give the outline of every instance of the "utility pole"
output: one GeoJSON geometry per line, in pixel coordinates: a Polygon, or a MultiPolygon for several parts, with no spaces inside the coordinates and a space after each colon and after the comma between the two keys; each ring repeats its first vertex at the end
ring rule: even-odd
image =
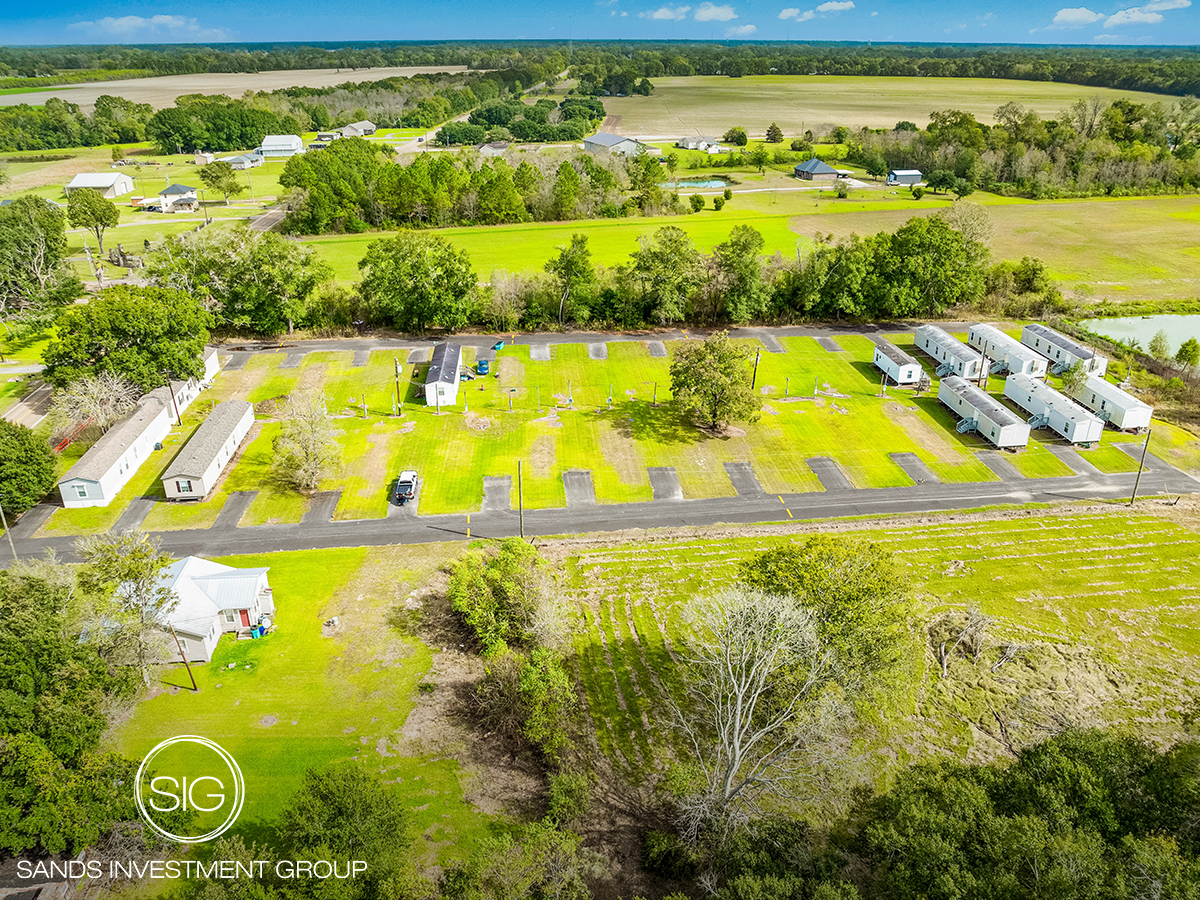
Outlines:
{"type": "Polygon", "coordinates": [[[518,484],[519,517],[520,527],[520,536],[523,541],[525,535],[524,527],[523,504],[523,489],[522,466],[522,461],[518,460],[517,466],[518,484]]]}
{"type": "Polygon", "coordinates": [[[1144,442],[1138,470],[1130,500],[1128,506],[1133,507],[1143,470],[1149,442],[1152,433],[1152,429],[1148,429],[1145,442],[1144,442]]]}
{"type": "Polygon", "coordinates": [[[7,524],[6,516],[2,503],[4,494],[0,494],[0,522],[6,534],[14,562],[18,562],[18,557],[10,530],[7,524]]]}
{"type": "Polygon", "coordinates": [[[756,385],[757,370],[759,363],[761,351],[756,349],[756,353],[752,378],[752,382],[751,387],[753,391],[756,385]]]}
{"type": "Polygon", "coordinates": [[[400,368],[397,357],[394,357],[395,386],[397,401],[400,406],[401,413],[402,415],[402,403],[400,389],[400,368]]]}
{"type": "Polygon", "coordinates": [[[192,688],[193,692],[198,692],[198,687],[195,680],[194,675],[187,660],[178,637],[172,624],[168,623],[172,636],[175,641],[184,665],[187,671],[192,684],[192,688]]]}
{"type": "Polygon", "coordinates": [[[657,382],[654,382],[654,388],[652,404],[652,408],[657,408],[657,382]]]}

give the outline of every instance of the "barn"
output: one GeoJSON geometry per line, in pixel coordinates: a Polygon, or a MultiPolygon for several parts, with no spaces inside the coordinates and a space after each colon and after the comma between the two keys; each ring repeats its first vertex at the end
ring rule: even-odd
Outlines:
{"type": "Polygon", "coordinates": [[[1048,428],[1073,443],[1090,444],[1100,440],[1104,427],[1104,422],[1080,405],[1043,382],[1024,374],[1010,374],[1005,383],[1004,396],[1031,416],[1028,423],[1031,428],[1048,428]]]}
{"type": "Polygon", "coordinates": [[[876,343],[873,358],[874,365],[882,371],[897,385],[914,384],[919,382],[924,372],[919,362],[913,357],[886,340],[879,339],[876,343]]]}
{"type": "Polygon", "coordinates": [[[585,151],[595,154],[605,152],[625,156],[637,156],[648,152],[649,148],[644,144],[634,139],[604,132],[599,132],[594,135],[583,139],[583,147],[585,151]]]}
{"type": "Polygon", "coordinates": [[[818,158],[814,157],[794,167],[794,176],[803,180],[834,180],[839,176],[837,171],[818,158]]]}
{"type": "Polygon", "coordinates": [[[938,399],[960,419],[957,429],[959,433],[976,432],[1000,449],[1026,447],[1030,434],[1030,426],[1018,416],[982,389],[958,376],[949,376],[941,379],[938,390],[938,399]]]}
{"type": "Polygon", "coordinates": [[[1047,363],[1045,358],[993,325],[978,323],[968,326],[968,344],[994,363],[990,370],[997,374],[1005,373],[1022,374],[1034,377],[1044,377],[1047,369],[1047,363]]]}
{"type": "Polygon", "coordinates": [[[939,363],[936,372],[939,377],[946,375],[956,375],[969,380],[979,379],[981,373],[982,359],[981,355],[936,325],[922,325],[915,330],[914,339],[916,346],[939,363]]]}
{"type": "Polygon", "coordinates": [[[901,169],[899,170],[892,170],[887,173],[886,185],[890,186],[913,186],[921,183],[923,176],[921,170],[911,169],[901,169]]]}
{"type": "Polygon", "coordinates": [[[279,158],[290,157],[305,152],[305,146],[300,137],[295,135],[267,135],[263,140],[261,147],[257,149],[257,155],[266,158],[279,158]]]}
{"type": "Polygon", "coordinates": [[[1082,362],[1086,371],[1092,375],[1103,377],[1107,369],[1107,358],[1064,335],[1043,325],[1035,323],[1025,326],[1022,332],[1021,343],[1051,360],[1051,372],[1058,374],[1070,368],[1077,362],[1082,362]]]}
{"type": "Polygon", "coordinates": [[[456,404],[461,372],[461,346],[446,342],[435,345],[426,379],[425,392],[427,405],[442,407],[456,404]]]}
{"type": "Polygon", "coordinates": [[[1119,430],[1134,431],[1149,427],[1153,413],[1152,407],[1123,390],[1107,382],[1102,378],[1093,375],[1088,377],[1081,387],[1072,392],[1071,396],[1102,419],[1111,423],[1119,430]]]}
{"type": "Polygon", "coordinates": [[[96,190],[105,198],[110,200],[135,191],[135,183],[132,177],[122,172],[113,172],[109,173],[79,173],[64,188],[65,193],[69,195],[73,190],[88,189],[96,190]]]}
{"type": "Polygon", "coordinates": [[[375,124],[367,120],[363,120],[341,127],[341,133],[343,137],[360,137],[373,136],[377,129],[375,124]]]}

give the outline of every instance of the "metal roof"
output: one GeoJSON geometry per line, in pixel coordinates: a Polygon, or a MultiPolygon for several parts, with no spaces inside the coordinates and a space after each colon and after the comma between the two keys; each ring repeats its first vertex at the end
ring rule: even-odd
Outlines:
{"type": "Polygon", "coordinates": [[[246,400],[230,400],[218,404],[200,426],[161,477],[167,479],[184,476],[198,478],[203,476],[215,460],[221,449],[235,432],[238,425],[254,407],[246,400]]]}
{"type": "Polygon", "coordinates": [[[173,196],[177,195],[182,196],[197,192],[196,188],[186,186],[177,184],[171,184],[166,188],[159,192],[159,196],[173,196]]]}
{"type": "Polygon", "coordinates": [[[444,342],[436,345],[433,351],[430,366],[427,374],[426,385],[438,383],[453,385],[457,382],[461,361],[461,349],[460,345],[444,342]]]}
{"type": "Polygon", "coordinates": [[[303,142],[299,136],[293,135],[266,135],[261,144],[262,148],[275,147],[293,148],[301,146],[303,142]]]}
{"type": "Polygon", "coordinates": [[[71,468],[59,482],[61,484],[78,479],[97,482],[110,471],[122,456],[146,431],[154,420],[172,402],[167,387],[159,387],[143,396],[132,414],[114,425],[97,440],[71,468]]]}
{"type": "Polygon", "coordinates": [[[876,341],[876,348],[893,362],[901,366],[918,364],[918,360],[888,341],[881,339],[876,341]]]}
{"type": "Polygon", "coordinates": [[[1095,352],[1071,339],[1043,325],[1035,323],[1026,326],[1024,330],[1040,336],[1049,343],[1067,352],[1080,359],[1090,359],[1095,356],[1095,352]]]}
{"type": "Polygon", "coordinates": [[[1003,348],[1007,355],[1028,362],[1041,362],[1043,357],[1019,341],[1002,331],[994,325],[982,323],[977,323],[968,327],[982,337],[984,341],[1003,348]]]}
{"type": "Polygon", "coordinates": [[[934,325],[922,325],[917,328],[915,334],[919,336],[926,336],[955,359],[965,362],[975,360],[981,361],[982,357],[979,353],[948,333],[943,329],[934,325]]]}
{"type": "Polygon", "coordinates": [[[165,617],[178,631],[201,637],[209,633],[216,616],[224,609],[252,608],[258,593],[259,578],[269,571],[268,567],[237,569],[194,556],[190,556],[176,561],[164,570],[160,578],[161,585],[175,591],[179,601],[174,609],[165,617]]]}
{"type": "Polygon", "coordinates": [[[376,130],[376,125],[368,120],[357,121],[341,127],[344,129],[349,128],[360,130],[367,130],[365,129],[376,130]]]}
{"type": "Polygon", "coordinates": [[[888,175],[905,176],[909,176],[913,175],[918,176],[922,176],[922,171],[915,169],[895,169],[889,171],[888,175]]]}
{"type": "Polygon", "coordinates": [[[982,389],[958,376],[949,376],[942,379],[940,384],[967,402],[977,411],[1001,427],[1024,424],[1024,420],[982,389]]]}
{"type": "Polygon", "coordinates": [[[795,166],[793,171],[801,171],[813,174],[836,174],[836,170],[818,158],[815,157],[795,166]]]}
{"type": "Polygon", "coordinates": [[[71,188],[107,188],[113,186],[119,179],[124,178],[132,181],[131,177],[125,173],[117,172],[113,173],[78,173],[66,187],[71,188]]]}
{"type": "Polygon", "coordinates": [[[1098,419],[1091,412],[1060,392],[1041,381],[1021,373],[1014,373],[1006,378],[1006,383],[1013,383],[1040,401],[1048,407],[1052,406],[1055,411],[1073,420],[1085,420],[1098,419]]]}
{"type": "Polygon", "coordinates": [[[584,143],[592,143],[607,147],[614,146],[625,141],[632,141],[636,143],[633,139],[627,137],[604,132],[600,132],[590,137],[584,138],[584,143]]]}

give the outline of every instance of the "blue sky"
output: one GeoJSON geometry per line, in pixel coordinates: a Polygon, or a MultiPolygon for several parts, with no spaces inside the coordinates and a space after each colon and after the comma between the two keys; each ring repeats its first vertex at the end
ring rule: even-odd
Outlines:
{"type": "Polygon", "coordinates": [[[196,0],[172,5],[144,0],[107,0],[103,3],[4,0],[0,7],[0,44],[384,40],[557,38],[596,39],[667,39],[846,40],[1007,43],[1132,44],[1200,44],[1200,15],[1191,0],[1149,0],[1133,7],[1126,2],[1094,2],[1074,7],[1034,0],[802,0],[565,0],[405,0],[399,3],[380,0],[196,0]]]}

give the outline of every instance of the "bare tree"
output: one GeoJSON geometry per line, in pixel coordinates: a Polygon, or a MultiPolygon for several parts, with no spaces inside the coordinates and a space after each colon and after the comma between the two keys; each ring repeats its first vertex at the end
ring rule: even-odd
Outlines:
{"type": "Polygon", "coordinates": [[[288,400],[281,432],[274,442],[275,459],[274,464],[277,475],[282,481],[305,493],[315,491],[321,480],[340,460],[340,448],[336,439],[341,432],[333,426],[333,422],[327,411],[323,395],[313,390],[292,395],[288,400]]]}
{"type": "Polygon", "coordinates": [[[133,383],[117,373],[103,371],[93,375],[87,375],[54,393],[53,420],[70,426],[95,425],[105,432],[114,424],[128,415],[136,406],[140,391],[133,383]]]}
{"type": "Polygon", "coordinates": [[[815,785],[845,731],[839,720],[846,712],[834,687],[834,656],[821,646],[812,616],[792,598],[739,586],[690,602],[685,611],[693,635],[684,647],[691,704],[672,707],[682,733],[690,744],[702,774],[692,791],[679,802],[682,831],[693,842],[704,832],[722,840],[757,811],[765,797],[790,797],[801,784],[815,785]]]}
{"type": "Polygon", "coordinates": [[[1063,112],[1062,119],[1075,129],[1078,134],[1085,139],[1090,139],[1098,133],[1101,118],[1108,106],[1107,102],[1097,94],[1085,100],[1078,100],[1063,112]]]}
{"type": "Polygon", "coordinates": [[[972,607],[964,611],[947,611],[933,619],[928,627],[931,646],[941,666],[942,678],[947,677],[949,660],[961,649],[977,663],[986,645],[986,633],[994,620],[972,607]]]}
{"type": "Polygon", "coordinates": [[[950,227],[959,232],[968,240],[987,246],[993,236],[995,225],[992,215],[986,208],[974,203],[964,202],[956,202],[938,213],[950,227]]]}

